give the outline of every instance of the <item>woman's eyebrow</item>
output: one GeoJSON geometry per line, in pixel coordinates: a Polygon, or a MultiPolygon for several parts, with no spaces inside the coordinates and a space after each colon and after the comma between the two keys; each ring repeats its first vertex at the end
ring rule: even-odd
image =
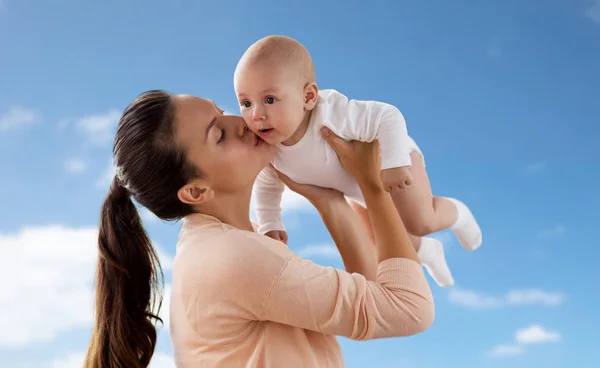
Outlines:
{"type": "Polygon", "coordinates": [[[210,131],[211,129],[215,124],[217,120],[217,119],[216,115],[211,121],[209,124],[206,129],[205,136],[205,143],[207,139],[210,131]]]}

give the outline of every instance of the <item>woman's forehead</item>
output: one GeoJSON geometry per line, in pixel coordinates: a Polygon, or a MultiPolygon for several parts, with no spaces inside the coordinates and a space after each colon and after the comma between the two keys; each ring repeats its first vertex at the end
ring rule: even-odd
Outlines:
{"type": "Polygon", "coordinates": [[[178,118],[187,119],[204,117],[209,119],[207,122],[211,119],[215,112],[215,104],[210,100],[189,95],[177,95],[174,97],[176,108],[176,114],[178,118]]]}
{"type": "Polygon", "coordinates": [[[175,131],[176,139],[182,146],[187,148],[198,145],[201,138],[200,132],[202,132],[202,138],[206,129],[217,113],[214,103],[210,100],[188,95],[174,95],[175,109],[175,131]]]}

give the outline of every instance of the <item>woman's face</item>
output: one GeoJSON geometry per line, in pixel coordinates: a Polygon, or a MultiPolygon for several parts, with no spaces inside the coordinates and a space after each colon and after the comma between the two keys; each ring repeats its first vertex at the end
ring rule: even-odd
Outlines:
{"type": "Polygon", "coordinates": [[[251,188],[258,173],[269,164],[275,153],[275,147],[267,144],[250,131],[246,126],[242,117],[226,115],[212,101],[187,95],[176,95],[174,99],[176,108],[175,121],[175,138],[178,145],[184,149],[189,160],[198,167],[205,177],[208,186],[216,193],[234,193],[241,190],[251,188]]]}

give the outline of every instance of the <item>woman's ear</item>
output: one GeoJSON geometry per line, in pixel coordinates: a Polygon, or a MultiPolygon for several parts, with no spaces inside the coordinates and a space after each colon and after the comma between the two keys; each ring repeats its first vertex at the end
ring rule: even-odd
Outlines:
{"type": "Polygon", "coordinates": [[[177,194],[178,198],[182,202],[193,206],[205,203],[210,200],[214,197],[214,191],[207,185],[209,184],[202,180],[195,180],[180,188],[177,194]]]}
{"type": "Polygon", "coordinates": [[[318,87],[316,83],[314,82],[309,82],[304,88],[304,109],[308,111],[313,110],[318,100],[318,87]]]}

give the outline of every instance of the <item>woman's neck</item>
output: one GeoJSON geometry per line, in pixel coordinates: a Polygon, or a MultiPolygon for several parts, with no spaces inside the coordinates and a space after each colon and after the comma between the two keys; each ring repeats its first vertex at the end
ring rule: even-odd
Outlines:
{"type": "Polygon", "coordinates": [[[239,192],[233,195],[219,194],[214,197],[210,202],[198,208],[197,207],[197,212],[212,216],[225,223],[241,230],[254,231],[249,215],[250,205],[251,189],[241,195],[239,192]]]}

